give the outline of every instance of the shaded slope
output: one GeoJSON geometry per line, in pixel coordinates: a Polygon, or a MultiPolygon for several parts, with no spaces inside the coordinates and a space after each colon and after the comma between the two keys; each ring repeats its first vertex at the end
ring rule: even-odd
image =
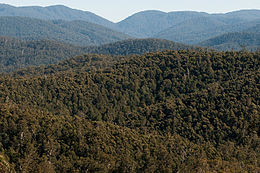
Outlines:
{"type": "Polygon", "coordinates": [[[125,39],[130,37],[126,35],[98,25],[90,23],[77,21],[73,22],[69,22],[63,26],[58,24],[62,21],[58,22],[46,21],[37,19],[21,17],[0,17],[0,35],[4,36],[15,37],[22,39],[29,40],[36,40],[47,39],[65,42],[67,43],[84,46],[89,45],[105,44],[106,43],[113,42],[125,39]]]}
{"type": "Polygon", "coordinates": [[[246,48],[250,50],[255,50],[260,47],[260,33],[242,32],[237,32],[235,33],[231,33],[225,34],[212,38],[201,43],[199,44],[202,46],[206,46],[219,50],[240,50],[246,48]]]}
{"type": "Polygon", "coordinates": [[[8,72],[16,70],[27,66],[49,64],[54,64],[62,60],[70,58],[79,54],[84,53],[82,48],[63,43],[52,41],[47,40],[35,41],[24,41],[6,37],[0,37],[0,72],[8,72]]]}
{"type": "Polygon", "coordinates": [[[145,53],[166,50],[175,50],[190,49],[194,48],[194,47],[183,44],[170,41],[161,39],[129,39],[131,40],[126,40],[108,44],[104,45],[94,48],[87,48],[86,52],[101,54],[121,55],[125,55],[138,54],[140,55],[145,53]]]}

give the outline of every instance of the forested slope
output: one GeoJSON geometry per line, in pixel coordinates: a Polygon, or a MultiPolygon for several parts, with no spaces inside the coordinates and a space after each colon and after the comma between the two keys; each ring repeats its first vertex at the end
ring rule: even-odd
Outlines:
{"type": "Polygon", "coordinates": [[[0,37],[0,72],[8,72],[16,70],[19,68],[21,68],[34,65],[55,64],[61,61],[83,53],[84,52],[81,47],[78,47],[71,45],[59,42],[47,40],[33,41],[25,41],[7,37],[0,37]]]}
{"type": "Polygon", "coordinates": [[[86,49],[86,52],[99,54],[118,55],[129,55],[136,54],[140,55],[145,53],[152,52],[167,50],[176,50],[191,49],[195,49],[196,47],[170,41],[169,40],[159,39],[147,38],[149,39],[131,39],[120,41],[113,43],[102,45],[98,47],[90,47],[86,49]]]}
{"type": "Polygon", "coordinates": [[[234,32],[236,33],[231,33],[225,34],[212,38],[201,43],[200,42],[200,46],[206,46],[219,50],[237,50],[246,49],[255,51],[260,48],[260,31],[259,33],[255,32],[234,32]]]}
{"type": "MultiPolygon", "coordinates": [[[[60,172],[82,171],[99,172],[154,172],[158,171],[173,172],[221,172],[259,172],[259,133],[259,101],[260,96],[259,87],[259,53],[239,52],[215,52],[186,50],[151,53],[139,56],[135,55],[125,58],[120,58],[114,63],[107,65],[106,58],[98,55],[79,56],[60,64],[56,68],[66,69],[44,75],[26,75],[17,73],[12,76],[5,75],[0,78],[1,122],[1,141],[0,145],[5,164],[19,172],[39,172],[43,169],[60,172]],[[88,64],[89,59],[99,60],[102,65],[88,64]]],[[[48,72],[51,66],[42,70],[48,72]]]]}
{"type": "MultiPolygon", "coordinates": [[[[158,39],[143,39],[127,40],[108,44],[100,46],[79,47],[68,44],[65,43],[47,40],[33,41],[25,41],[7,37],[0,37],[0,72],[7,72],[14,71],[20,68],[31,66],[35,66],[52,64],[56,64],[63,60],[71,58],[76,55],[92,53],[100,54],[121,55],[141,54],[149,52],[161,51],[166,49],[171,50],[188,49],[188,48],[192,49],[193,47],[181,44],[175,43],[170,41],[158,39]]],[[[60,21],[60,24],[64,24],[64,22],[60,21]]]]}

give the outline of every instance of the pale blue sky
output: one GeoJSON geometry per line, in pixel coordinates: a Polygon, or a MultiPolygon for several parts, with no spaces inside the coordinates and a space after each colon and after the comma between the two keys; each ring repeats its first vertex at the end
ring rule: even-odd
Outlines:
{"type": "Polygon", "coordinates": [[[90,11],[111,21],[117,22],[137,12],[147,10],[159,10],[167,12],[174,11],[186,11],[184,10],[201,11],[211,13],[220,13],[243,9],[260,9],[260,0],[0,0],[0,3],[4,3],[16,6],[39,6],[60,5],[64,5],[72,8],[86,11],[90,11]]]}

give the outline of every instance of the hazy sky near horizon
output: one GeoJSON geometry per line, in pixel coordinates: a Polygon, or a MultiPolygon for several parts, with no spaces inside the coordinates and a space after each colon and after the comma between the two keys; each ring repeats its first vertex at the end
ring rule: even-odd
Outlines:
{"type": "Polygon", "coordinates": [[[212,13],[223,13],[237,10],[246,9],[260,9],[260,0],[129,0],[67,0],[0,0],[0,3],[3,3],[16,6],[42,6],[59,5],[63,5],[67,6],[71,8],[83,10],[92,12],[96,14],[114,22],[118,22],[135,13],[146,10],[160,10],[165,12],[176,11],[184,11],[188,10],[205,12],[212,13]]]}

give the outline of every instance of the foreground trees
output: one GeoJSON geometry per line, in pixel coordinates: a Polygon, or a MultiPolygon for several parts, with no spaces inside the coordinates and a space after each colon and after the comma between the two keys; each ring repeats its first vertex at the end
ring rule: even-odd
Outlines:
{"type": "Polygon", "coordinates": [[[168,51],[146,54],[141,56],[121,57],[116,57],[93,55],[79,56],[54,66],[48,66],[39,70],[32,68],[14,73],[10,76],[3,76],[0,80],[1,111],[0,132],[2,152],[11,168],[19,172],[74,172],[179,172],[221,171],[228,172],[259,172],[259,100],[260,96],[259,87],[259,53],[239,52],[222,52],[190,51],[168,51]]]}

